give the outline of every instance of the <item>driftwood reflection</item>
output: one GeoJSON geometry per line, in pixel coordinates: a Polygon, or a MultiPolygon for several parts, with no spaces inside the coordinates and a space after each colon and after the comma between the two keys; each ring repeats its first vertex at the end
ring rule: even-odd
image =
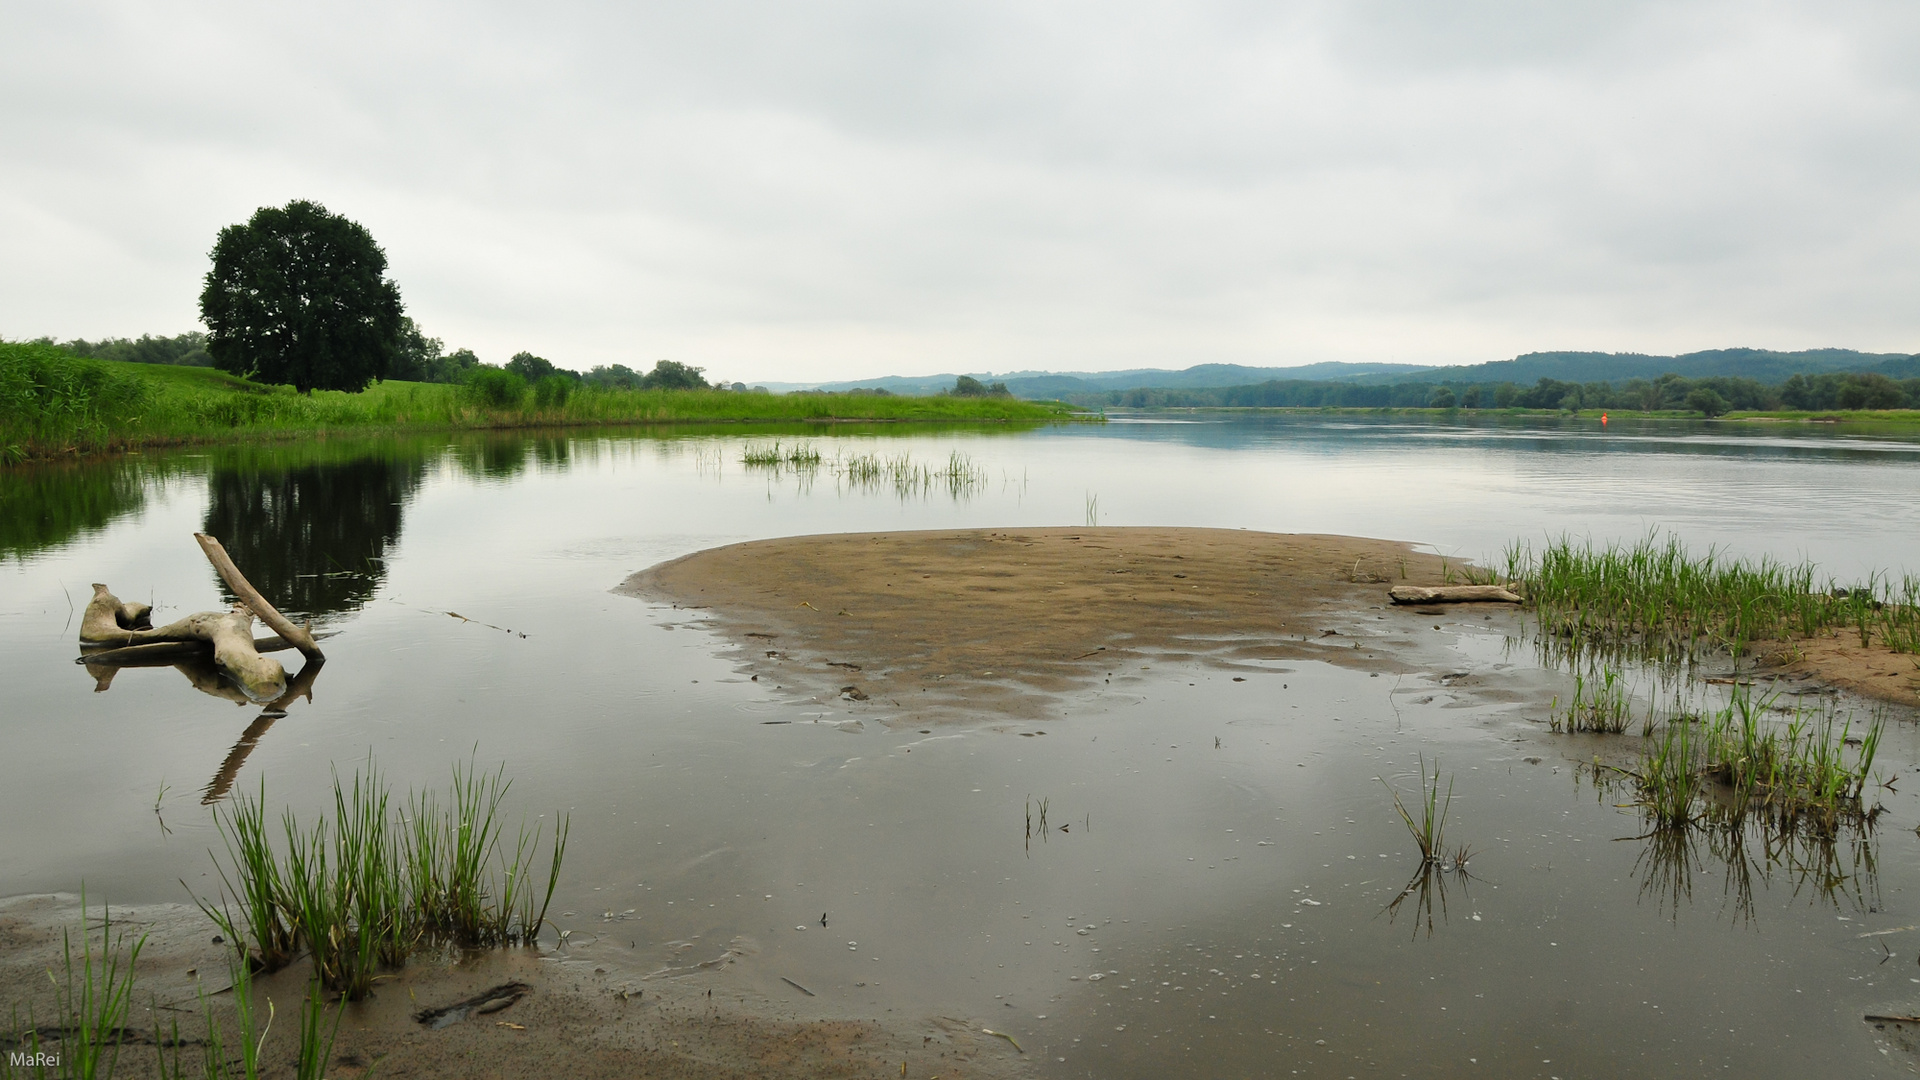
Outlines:
{"type": "Polygon", "coordinates": [[[314,659],[306,662],[290,681],[287,692],[280,698],[264,706],[262,712],[242,733],[203,792],[202,804],[218,802],[228,794],[241,768],[260,739],[276,720],[287,715],[287,709],[295,701],[303,698],[312,703],[312,685],[324,664],[324,659],[314,659]]]}
{"type": "MultiPolygon", "coordinates": [[[[127,668],[170,667],[181,673],[195,690],[243,707],[256,706],[262,709],[237,740],[202,793],[202,803],[209,804],[225,798],[251,752],[277,719],[284,717],[294,701],[312,701],[312,687],[325,663],[324,658],[311,658],[289,679],[282,695],[265,703],[254,702],[214,661],[211,649],[203,642],[162,642],[86,652],[76,660],[95,680],[95,693],[110,690],[118,673],[127,668]]],[[[292,644],[276,637],[255,640],[255,648],[262,653],[295,648],[292,644]]]]}

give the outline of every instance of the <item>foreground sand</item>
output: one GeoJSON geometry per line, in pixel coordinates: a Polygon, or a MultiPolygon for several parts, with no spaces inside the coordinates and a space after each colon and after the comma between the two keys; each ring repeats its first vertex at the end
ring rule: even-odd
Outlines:
{"type": "MultiPolygon", "coordinates": [[[[465,960],[421,957],[379,982],[369,1000],[349,1006],[324,1074],[330,1078],[616,1078],[897,1078],[903,1074],[977,1080],[1028,1075],[1020,1054],[973,1023],[937,1017],[918,1021],[810,1014],[786,987],[761,986],[755,977],[718,962],[693,979],[614,973],[554,952],[490,951],[465,960]],[[419,1010],[446,1007],[516,981],[525,993],[504,1009],[434,1029],[414,1019],[419,1010]]],[[[203,992],[224,1032],[230,1059],[238,1064],[226,947],[213,943],[213,928],[203,913],[187,904],[112,909],[115,936],[128,944],[143,938],[128,1029],[114,1075],[133,1079],[159,1076],[155,1030],[171,1041],[177,1022],[184,1071],[198,1075],[206,1031],[203,992]]],[[[55,1014],[52,975],[64,979],[63,934],[70,933],[78,965],[80,897],[53,893],[0,900],[0,995],[16,1008],[23,1028],[29,1011],[42,1024],[55,1014]]],[[[269,1001],[275,1013],[263,1043],[263,1076],[291,1076],[308,964],[299,959],[288,970],[255,979],[257,1023],[265,1024],[269,1001]]],[[[102,907],[92,900],[87,913],[96,951],[102,907]]]]}

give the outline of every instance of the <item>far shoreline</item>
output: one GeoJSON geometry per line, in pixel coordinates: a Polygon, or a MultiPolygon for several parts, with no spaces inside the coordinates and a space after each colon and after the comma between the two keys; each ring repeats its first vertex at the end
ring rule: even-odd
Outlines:
{"type": "Polygon", "coordinates": [[[1891,427],[1920,427],[1920,410],[1874,410],[1828,411],[1792,410],[1731,412],[1713,417],[1681,410],[1662,410],[1653,412],[1592,409],[1569,412],[1546,409],[1482,409],[1397,406],[1102,406],[1106,418],[1124,418],[1139,415],[1187,414],[1278,415],[1333,415],[1434,417],[1477,419],[1546,419],[1599,421],[1603,418],[1642,421],[1806,423],[1811,424],[1837,424],[1891,427]]]}

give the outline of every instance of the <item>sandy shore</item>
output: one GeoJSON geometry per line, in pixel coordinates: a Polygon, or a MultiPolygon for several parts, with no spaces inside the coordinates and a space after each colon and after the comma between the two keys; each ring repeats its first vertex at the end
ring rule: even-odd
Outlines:
{"type": "Polygon", "coordinates": [[[1056,694],[1158,661],[1204,656],[1229,664],[1237,660],[1314,659],[1390,670],[1395,651],[1432,622],[1421,612],[1389,607],[1386,583],[1441,584],[1446,571],[1441,559],[1404,543],[1338,536],[1179,528],[1049,528],[807,536],[752,542],[703,551],[636,573],[618,591],[700,612],[734,641],[758,679],[812,695],[911,710],[916,722],[963,716],[977,722],[983,711],[1024,718],[1045,713],[1056,694]]]}
{"type": "MultiPolygon", "coordinates": [[[[1053,695],[1162,658],[1317,659],[1347,665],[1401,671],[1435,614],[1513,613],[1510,604],[1407,609],[1387,603],[1389,584],[1438,585],[1447,580],[1448,563],[1407,543],[1340,536],[1181,528],[1048,528],[823,535],[757,541],[702,551],[635,574],[617,591],[694,610],[728,637],[758,678],[815,698],[869,701],[912,711],[916,721],[993,712],[1021,718],[1044,714],[1053,695]]],[[[1741,666],[1768,679],[1821,683],[1885,702],[1920,706],[1920,659],[1837,632],[1793,642],[1761,643],[1741,666]]]]}
{"type": "MultiPolygon", "coordinates": [[[[421,1078],[512,1078],[536,1076],[579,1078],[898,1078],[905,1064],[909,1075],[981,1080],[1028,1075],[1020,1054],[971,1023],[939,1017],[919,1021],[823,1015],[787,986],[765,986],[724,960],[695,969],[700,978],[615,972],[550,951],[496,950],[463,961],[422,957],[381,979],[370,999],[349,1006],[324,1075],[337,1080],[361,1076],[421,1078]],[[416,1019],[417,1012],[497,997],[499,988],[514,984],[524,988],[508,1007],[435,1028],[416,1019]]],[[[171,1041],[177,1022],[185,1071],[197,1075],[206,1031],[203,991],[232,1051],[236,1029],[225,946],[213,944],[214,929],[203,913],[187,904],[112,908],[114,934],[128,945],[143,938],[128,1029],[115,1075],[138,1078],[158,1076],[155,1030],[171,1041]]],[[[0,984],[24,1025],[29,1010],[42,1024],[55,1014],[54,988],[47,974],[64,979],[63,933],[71,933],[78,967],[80,898],[69,894],[15,896],[0,902],[0,984]]],[[[257,1024],[265,1024],[269,1001],[275,1014],[263,1044],[264,1076],[291,1076],[308,964],[300,959],[285,971],[255,978],[257,1024]]],[[[91,900],[87,913],[97,953],[101,905],[91,900]]]]}

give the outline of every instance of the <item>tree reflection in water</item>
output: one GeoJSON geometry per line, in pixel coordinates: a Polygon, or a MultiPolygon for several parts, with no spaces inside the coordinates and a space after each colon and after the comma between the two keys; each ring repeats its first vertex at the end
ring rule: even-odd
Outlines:
{"type": "Polygon", "coordinates": [[[283,468],[216,468],[208,477],[210,499],[203,531],[220,538],[238,565],[269,602],[290,616],[320,617],[359,609],[374,593],[386,575],[385,557],[401,531],[404,504],[418,491],[427,467],[423,457],[369,456],[341,462],[283,468]]]}

